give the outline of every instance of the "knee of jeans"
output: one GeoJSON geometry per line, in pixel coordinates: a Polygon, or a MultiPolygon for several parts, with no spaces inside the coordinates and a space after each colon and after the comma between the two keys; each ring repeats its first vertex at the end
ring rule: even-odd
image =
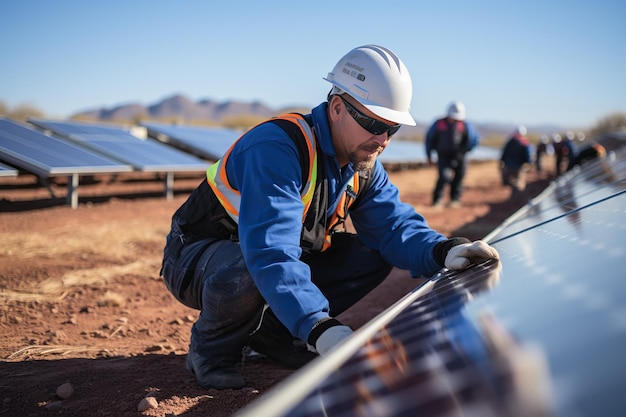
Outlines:
{"type": "Polygon", "coordinates": [[[205,277],[203,288],[202,303],[203,310],[206,308],[219,310],[221,314],[250,314],[257,311],[264,302],[251,276],[246,268],[223,268],[215,272],[211,277],[205,277]]]}
{"type": "Polygon", "coordinates": [[[177,268],[174,262],[171,260],[166,259],[163,263],[161,275],[168,290],[177,300],[186,306],[195,309],[200,309],[200,308],[192,282],[186,282],[185,277],[194,272],[186,269],[177,268]]]}

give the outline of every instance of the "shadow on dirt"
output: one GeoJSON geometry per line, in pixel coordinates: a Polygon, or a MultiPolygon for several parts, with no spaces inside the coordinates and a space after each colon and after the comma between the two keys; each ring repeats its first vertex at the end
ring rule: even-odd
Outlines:
{"type": "Polygon", "coordinates": [[[51,411],[57,410],[63,416],[81,417],[89,415],[132,416],[137,415],[137,408],[143,398],[150,396],[157,398],[159,415],[169,415],[196,417],[209,415],[213,417],[228,416],[237,411],[241,406],[259,397],[260,393],[266,390],[292,372],[277,367],[262,357],[242,365],[241,372],[248,381],[262,380],[259,374],[273,373],[275,377],[268,386],[249,387],[239,390],[204,390],[197,385],[192,376],[184,367],[185,355],[166,355],[148,354],[140,356],[96,359],[78,358],[51,360],[31,360],[16,362],[0,362],[0,378],[3,390],[3,400],[0,414],[10,416],[50,416],[51,411]],[[75,391],[68,399],[62,399],[56,395],[56,388],[65,383],[70,383],[75,391]]]}

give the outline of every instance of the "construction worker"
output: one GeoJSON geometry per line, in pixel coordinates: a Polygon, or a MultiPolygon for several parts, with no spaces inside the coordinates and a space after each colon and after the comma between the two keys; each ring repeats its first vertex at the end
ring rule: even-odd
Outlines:
{"type": "Polygon", "coordinates": [[[558,176],[565,172],[575,159],[577,154],[576,145],[574,144],[575,134],[571,131],[567,131],[563,137],[557,133],[553,137],[555,155],[556,171],[556,175],[558,176]]]}
{"type": "Polygon", "coordinates": [[[526,137],[527,129],[520,125],[516,129],[512,136],[506,142],[502,152],[500,160],[502,181],[503,185],[511,187],[513,198],[526,189],[526,176],[531,160],[531,149],[529,141],[526,137]]]}
{"type": "Polygon", "coordinates": [[[442,197],[445,185],[449,183],[450,207],[459,207],[461,203],[462,184],[467,165],[466,154],[477,146],[480,141],[480,136],[471,124],[466,121],[465,105],[461,102],[454,102],[449,105],[446,117],[436,120],[427,131],[425,143],[428,164],[432,165],[432,152],[435,151],[437,155],[438,179],[433,192],[433,206],[438,207],[442,206],[442,197]]]}
{"type": "Polygon", "coordinates": [[[377,159],[402,124],[416,125],[409,111],[413,87],[407,68],[395,53],[381,46],[367,45],[355,48],[341,58],[325,79],[333,86],[326,100],[306,115],[288,114],[262,123],[241,136],[217,163],[207,169],[207,177],[173,216],[164,251],[162,275],[169,290],[182,303],[201,312],[193,326],[186,364],[200,386],[209,389],[242,388],[246,383],[236,367],[246,346],[291,368],[299,367],[319,355],[326,355],[354,332],[335,318],[382,282],[394,266],[409,270],[414,277],[429,277],[443,267],[460,270],[479,260],[498,258],[497,252],[486,243],[458,237],[449,238],[429,228],[425,220],[412,206],[399,201],[399,193],[377,159]],[[348,213],[358,234],[347,233],[344,224],[348,213]]]}

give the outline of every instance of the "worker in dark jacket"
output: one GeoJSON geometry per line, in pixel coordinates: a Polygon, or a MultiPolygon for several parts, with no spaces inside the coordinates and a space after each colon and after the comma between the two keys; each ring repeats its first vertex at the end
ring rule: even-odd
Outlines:
{"type": "Polygon", "coordinates": [[[506,142],[502,152],[500,160],[502,181],[503,185],[511,187],[513,194],[524,191],[526,187],[526,177],[531,161],[531,147],[529,142],[526,137],[527,129],[523,126],[518,126],[513,134],[506,142]]]}
{"type": "Polygon", "coordinates": [[[460,102],[452,102],[448,109],[447,116],[434,122],[427,132],[425,144],[428,163],[432,164],[432,152],[435,151],[437,155],[438,179],[433,192],[433,206],[438,207],[442,205],[442,197],[445,185],[449,183],[450,207],[457,207],[461,206],[462,183],[465,175],[467,163],[466,154],[479,144],[480,138],[477,132],[471,124],[466,121],[465,105],[460,102]]]}

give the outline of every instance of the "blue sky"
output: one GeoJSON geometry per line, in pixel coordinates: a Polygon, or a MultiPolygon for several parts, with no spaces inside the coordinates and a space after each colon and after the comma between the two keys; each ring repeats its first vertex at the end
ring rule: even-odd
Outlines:
{"type": "Polygon", "coordinates": [[[614,112],[626,112],[626,1],[587,1],[503,1],[417,0],[395,1],[316,1],[303,3],[283,1],[110,0],[104,1],[0,0],[0,100],[11,107],[23,104],[34,105],[51,117],[66,117],[84,110],[133,103],[148,105],[177,93],[193,99],[260,101],[274,108],[292,105],[312,107],[324,100],[330,85],[322,79],[351,48],[371,42],[387,46],[398,54],[411,72],[413,83],[412,115],[420,122],[428,123],[442,114],[453,99],[466,103],[468,119],[478,122],[522,123],[527,125],[554,124],[581,129],[614,112]]]}

